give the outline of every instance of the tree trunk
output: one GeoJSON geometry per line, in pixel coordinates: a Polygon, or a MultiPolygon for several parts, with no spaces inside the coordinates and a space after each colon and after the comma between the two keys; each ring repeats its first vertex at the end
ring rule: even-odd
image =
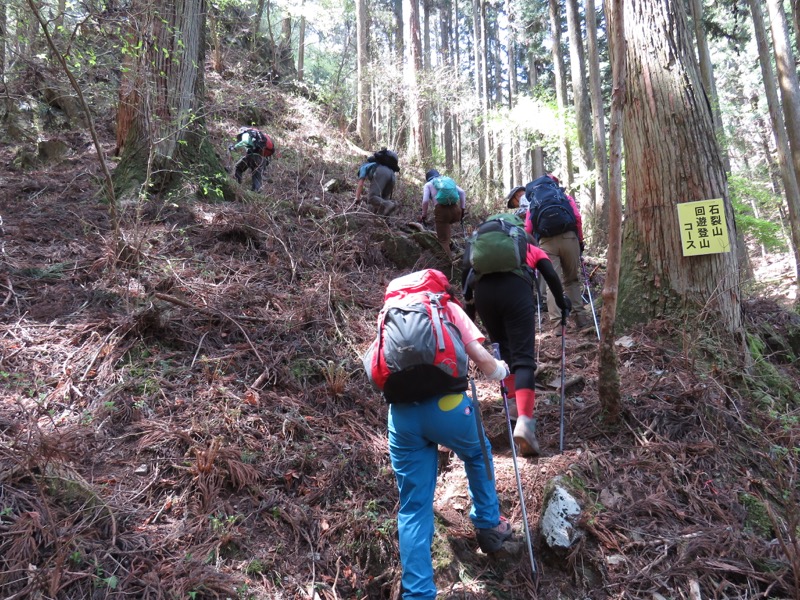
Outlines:
{"type": "Polygon", "coordinates": [[[220,38],[219,10],[212,6],[208,14],[209,30],[212,41],[212,68],[216,73],[221,74],[224,69],[224,64],[222,56],[222,46],[220,38]]]}
{"type": "Polygon", "coordinates": [[[556,97],[562,134],[560,142],[561,179],[566,187],[571,187],[573,179],[572,166],[572,155],[571,146],[567,134],[566,118],[567,96],[566,72],[561,45],[561,14],[559,0],[549,0],[549,10],[551,34],[552,50],[556,97]]]}
{"type": "Polygon", "coordinates": [[[369,17],[367,7],[367,0],[356,0],[357,74],[357,129],[359,137],[363,146],[368,148],[372,143],[373,138],[370,120],[371,109],[370,104],[371,92],[369,74],[369,65],[370,61],[368,40],[369,36],[369,17]]]}
{"type": "Polygon", "coordinates": [[[406,35],[404,30],[405,26],[404,25],[405,21],[403,8],[404,0],[394,0],[395,34],[395,45],[394,49],[397,57],[398,63],[402,63],[405,55],[404,46],[406,35]]]}
{"type": "Polygon", "coordinates": [[[418,0],[403,0],[403,11],[405,19],[404,30],[406,37],[404,41],[406,56],[404,67],[404,77],[406,89],[410,133],[407,159],[411,161],[418,159],[424,161],[429,159],[430,150],[426,143],[426,138],[424,129],[423,104],[420,94],[418,83],[418,75],[421,68],[421,45],[419,23],[419,13],[418,0]]]}
{"type": "MultiPolygon", "coordinates": [[[[448,69],[453,69],[453,54],[451,48],[452,22],[452,17],[449,9],[446,5],[441,8],[440,20],[442,53],[442,62],[448,69]]],[[[448,103],[442,103],[442,109],[443,131],[443,146],[445,158],[445,167],[448,172],[452,173],[454,164],[453,151],[453,118],[448,103]]]]}
{"type": "MultiPolygon", "coordinates": [[[[421,44],[421,62],[420,66],[422,70],[423,76],[429,73],[432,65],[432,51],[430,29],[431,8],[430,5],[431,0],[421,0],[423,13],[423,28],[421,44]]],[[[424,155],[428,161],[432,153],[434,132],[432,121],[432,110],[430,101],[424,98],[421,109],[423,145],[427,150],[424,155]]]]}
{"type": "Polygon", "coordinates": [[[800,54],[800,0],[791,0],[791,9],[793,28],[794,28],[795,42],[798,46],[797,50],[800,54]]]}
{"type": "Polygon", "coordinates": [[[431,11],[430,0],[421,0],[422,4],[422,19],[423,23],[422,36],[422,69],[425,71],[430,71],[432,63],[431,60],[432,56],[431,33],[430,21],[431,15],[431,11]]]}
{"type": "MultiPolygon", "coordinates": [[[[724,140],[724,130],[716,86],[706,33],[703,21],[703,11],[702,0],[688,0],[694,29],[700,73],[710,106],[716,134],[720,140],[724,140]]],[[[730,163],[727,151],[726,144],[722,147],[722,159],[726,172],[730,172],[730,163]]]]}
{"type": "MultiPolygon", "coordinates": [[[[479,36],[476,42],[479,48],[481,87],[482,93],[479,98],[481,103],[482,121],[487,124],[481,127],[484,151],[484,161],[481,170],[487,182],[493,178],[492,161],[492,147],[488,123],[489,105],[489,61],[487,13],[487,0],[478,0],[479,12],[479,36]]],[[[488,201],[488,194],[484,196],[484,201],[488,201]]]]}
{"type": "Polygon", "coordinates": [[[509,109],[513,107],[516,101],[518,84],[518,48],[514,33],[516,18],[514,7],[511,0],[505,0],[505,9],[509,25],[507,29],[506,45],[508,58],[508,103],[509,109]]]}
{"type": "Polygon", "coordinates": [[[609,183],[604,114],[603,98],[602,94],[597,33],[597,14],[594,0],[585,0],[589,74],[593,129],[595,167],[597,184],[596,189],[596,200],[591,242],[593,249],[598,250],[605,248],[608,242],[609,216],[608,198],[609,194],[609,183]]]}
{"type": "MultiPolygon", "coordinates": [[[[473,0],[473,28],[475,75],[476,98],[481,107],[483,107],[486,93],[485,80],[485,70],[486,66],[482,30],[482,18],[483,4],[482,0],[473,0]]],[[[484,132],[486,128],[485,119],[481,119],[477,125],[478,149],[478,175],[483,180],[487,179],[486,165],[488,149],[484,132]]]]}
{"type": "Polygon", "coordinates": [[[566,10],[568,26],[570,55],[571,78],[576,118],[580,180],[581,184],[576,191],[576,195],[584,209],[584,213],[589,215],[589,229],[593,230],[595,226],[595,199],[594,190],[595,186],[590,180],[589,173],[594,167],[594,161],[592,147],[592,132],[591,109],[586,87],[585,55],[582,41],[580,19],[577,0],[566,0],[566,10]]]}
{"type": "Polygon", "coordinates": [[[616,310],[618,301],[622,237],[622,177],[621,173],[623,112],[626,93],[626,57],[623,0],[606,0],[606,16],[612,74],[612,87],[610,127],[609,224],[606,276],[602,293],[603,307],[600,317],[601,339],[599,349],[598,390],[600,401],[608,422],[617,422],[621,411],[621,401],[620,382],[615,341],[616,310]]]}
{"type": "Polygon", "coordinates": [[[5,69],[6,61],[5,57],[6,53],[5,50],[8,39],[7,26],[8,15],[7,14],[7,6],[5,2],[1,2],[0,5],[0,85],[5,86],[5,69]]]}
{"type": "Polygon", "coordinates": [[[703,92],[688,30],[682,0],[629,0],[625,4],[625,28],[627,43],[627,81],[626,114],[623,129],[626,157],[627,190],[620,289],[619,319],[626,325],[654,318],[673,317],[689,323],[713,323],[735,340],[735,347],[745,359],[747,355],[743,327],[737,254],[731,251],[684,257],[676,205],[686,202],[721,198],[731,244],[736,238],[735,224],[720,152],[715,136],[711,112],[703,92]]]}
{"type": "Polygon", "coordinates": [[[304,14],[300,19],[298,47],[297,70],[297,77],[298,81],[304,81],[304,61],[305,41],[306,19],[304,14]]]}
{"type": "Polygon", "coordinates": [[[123,193],[138,189],[143,181],[147,191],[160,192],[174,189],[183,182],[204,179],[214,185],[198,189],[198,194],[211,187],[224,193],[229,192],[224,172],[208,139],[204,118],[204,86],[203,67],[205,59],[206,0],[140,0],[132,14],[145,15],[146,21],[134,24],[137,40],[131,47],[136,47],[141,40],[143,49],[121,81],[118,131],[124,140],[121,162],[114,172],[115,188],[123,193]]]}
{"type": "MultiPolygon", "coordinates": [[[[797,177],[800,171],[800,89],[793,56],[789,42],[788,28],[782,6],[778,0],[767,0],[769,12],[774,50],[781,96],[783,103],[783,114],[794,174],[795,188],[798,184],[797,177]]],[[[791,188],[787,187],[787,199],[793,243],[795,247],[796,273],[797,280],[800,283],[800,224],[800,201],[797,196],[790,192],[791,188]]],[[[760,10],[757,4],[751,2],[751,11],[755,19],[760,10]]],[[[777,136],[781,129],[776,123],[771,109],[770,113],[773,120],[773,125],[777,136]]],[[[766,90],[768,83],[765,74],[765,90],[769,96],[771,90],[766,90]]],[[[759,50],[760,59],[762,54],[759,50]]]]}
{"type": "Polygon", "coordinates": [[[255,51],[257,46],[261,23],[263,19],[265,8],[265,0],[258,0],[254,26],[253,40],[252,41],[251,50],[255,51]]]}
{"type": "Polygon", "coordinates": [[[281,37],[275,53],[275,71],[279,77],[283,78],[283,76],[296,73],[292,48],[292,21],[290,16],[286,16],[282,19],[281,28],[281,37]]]}

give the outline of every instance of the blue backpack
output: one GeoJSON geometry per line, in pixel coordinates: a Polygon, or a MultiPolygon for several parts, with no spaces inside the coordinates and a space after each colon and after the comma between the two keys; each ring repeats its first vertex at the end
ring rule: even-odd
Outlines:
{"type": "Polygon", "coordinates": [[[530,204],[529,209],[534,234],[540,237],[552,237],[570,231],[577,232],[577,220],[570,202],[562,188],[548,176],[544,175],[527,184],[525,191],[525,195],[530,204]]]}
{"type": "Polygon", "coordinates": [[[431,181],[434,187],[437,191],[435,199],[438,204],[445,205],[452,205],[458,203],[460,199],[458,191],[457,185],[452,178],[445,176],[439,176],[433,178],[431,181]]]}

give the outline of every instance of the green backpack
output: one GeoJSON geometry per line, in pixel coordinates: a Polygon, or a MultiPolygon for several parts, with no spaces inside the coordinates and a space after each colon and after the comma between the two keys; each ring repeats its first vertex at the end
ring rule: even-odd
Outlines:
{"type": "Polygon", "coordinates": [[[460,199],[458,191],[457,185],[452,178],[445,176],[440,176],[432,179],[433,186],[437,191],[435,199],[438,204],[445,205],[452,205],[458,203],[460,199]]]}
{"type": "Polygon", "coordinates": [[[464,255],[464,269],[472,269],[477,279],[486,274],[498,272],[512,272],[525,277],[529,272],[526,261],[527,256],[528,240],[522,220],[516,214],[502,213],[490,217],[476,228],[469,241],[467,249],[464,255]]]}

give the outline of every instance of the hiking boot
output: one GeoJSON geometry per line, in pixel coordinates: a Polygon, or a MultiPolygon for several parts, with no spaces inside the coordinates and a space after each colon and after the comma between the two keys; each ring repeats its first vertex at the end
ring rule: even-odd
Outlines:
{"type": "Polygon", "coordinates": [[[536,436],[535,431],[537,420],[533,418],[522,415],[520,415],[517,420],[513,433],[514,440],[518,445],[521,456],[537,456],[541,453],[536,436]]]}
{"type": "Polygon", "coordinates": [[[499,524],[492,528],[477,528],[476,533],[476,539],[481,550],[486,553],[498,552],[502,547],[504,542],[510,538],[513,534],[511,525],[506,518],[501,516],[499,524]]]}

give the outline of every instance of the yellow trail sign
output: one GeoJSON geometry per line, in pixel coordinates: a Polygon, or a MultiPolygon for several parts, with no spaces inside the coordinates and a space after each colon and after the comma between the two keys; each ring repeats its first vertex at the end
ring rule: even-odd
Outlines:
{"type": "Polygon", "coordinates": [[[677,205],[680,227],[683,256],[689,256],[720,253],[731,251],[723,199],[719,198],[692,202],[681,203],[677,205]]]}

